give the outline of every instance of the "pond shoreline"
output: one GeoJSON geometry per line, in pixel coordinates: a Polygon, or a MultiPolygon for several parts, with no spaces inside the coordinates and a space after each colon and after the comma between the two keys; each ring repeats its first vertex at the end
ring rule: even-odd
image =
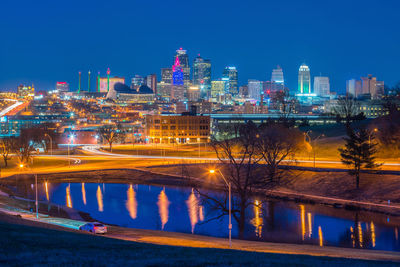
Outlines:
{"type": "MultiPolygon", "coordinates": [[[[38,174],[38,181],[41,182],[63,183],[61,182],[76,183],[114,183],[160,185],[184,187],[197,186],[201,186],[206,189],[219,190],[220,188],[214,184],[205,185],[196,181],[196,179],[188,179],[178,175],[155,171],[150,168],[144,169],[129,169],[124,169],[90,170],[86,171],[76,171],[56,173],[38,174]]],[[[336,198],[327,196],[307,194],[286,189],[270,190],[265,190],[261,189],[257,191],[260,195],[279,200],[308,204],[316,204],[325,205],[339,209],[344,209],[352,211],[366,211],[393,216],[400,216],[400,206],[389,206],[381,203],[369,202],[365,202],[341,198],[336,198]]],[[[33,175],[23,174],[19,174],[0,179],[0,185],[11,190],[19,183],[32,183],[34,180],[33,175]]]]}

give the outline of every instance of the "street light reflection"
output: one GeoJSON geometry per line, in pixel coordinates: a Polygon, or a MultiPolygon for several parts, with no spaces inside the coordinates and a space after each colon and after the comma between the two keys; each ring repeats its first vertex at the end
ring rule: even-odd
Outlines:
{"type": "Polygon", "coordinates": [[[136,219],[137,217],[137,207],[136,194],[132,186],[133,185],[130,185],[127,191],[127,196],[126,207],[129,213],[129,214],[132,219],[136,219]]]}
{"type": "Polygon", "coordinates": [[[262,203],[261,203],[257,200],[256,199],[253,206],[254,208],[254,217],[251,221],[252,224],[255,228],[255,232],[257,237],[261,237],[262,235],[263,220],[262,217],[262,203]]]}
{"type": "Polygon", "coordinates": [[[104,208],[103,210],[103,199],[102,192],[99,184],[97,190],[96,194],[98,206],[98,210],[101,212],[103,212],[104,208]]]}
{"type": "Polygon", "coordinates": [[[69,184],[66,188],[66,206],[70,208],[72,208],[72,201],[70,191],[70,186],[69,184]]]}
{"type": "Polygon", "coordinates": [[[188,212],[191,224],[191,229],[192,233],[194,233],[194,229],[199,220],[199,209],[198,200],[192,189],[192,191],[189,197],[186,201],[186,204],[188,208],[188,212]]]}
{"type": "Polygon", "coordinates": [[[373,222],[371,222],[371,236],[372,246],[375,247],[376,238],[375,233],[375,226],[373,222]]]}
{"type": "Polygon", "coordinates": [[[359,241],[359,245],[362,249],[363,245],[363,238],[362,227],[360,222],[358,222],[358,233],[359,241]]]}
{"type": "Polygon", "coordinates": [[[323,235],[321,226],[319,226],[318,229],[319,242],[319,246],[321,246],[322,248],[323,244],[323,235]]]}
{"type": "Polygon", "coordinates": [[[305,234],[305,209],[304,205],[300,205],[300,209],[301,225],[301,237],[304,242],[305,234]]]}
{"type": "Polygon", "coordinates": [[[312,215],[309,211],[307,214],[308,220],[308,237],[311,238],[312,234],[312,215]]]}
{"type": "Polygon", "coordinates": [[[86,201],[86,194],[85,187],[85,183],[83,183],[81,184],[82,198],[84,204],[85,206],[87,202],[86,201]]]}
{"type": "Polygon", "coordinates": [[[47,182],[44,183],[46,196],[47,201],[49,201],[49,197],[48,184],[47,182]]]}
{"type": "Polygon", "coordinates": [[[158,201],[157,204],[159,208],[159,212],[162,225],[161,229],[163,230],[165,225],[168,221],[169,213],[168,208],[170,203],[165,192],[165,189],[163,189],[160,193],[158,197],[158,201]]]}

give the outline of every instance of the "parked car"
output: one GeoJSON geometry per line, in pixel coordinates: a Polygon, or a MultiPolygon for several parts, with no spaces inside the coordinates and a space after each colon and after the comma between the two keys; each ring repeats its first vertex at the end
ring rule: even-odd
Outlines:
{"type": "Polygon", "coordinates": [[[87,223],[79,227],[79,230],[84,231],[85,231],[96,234],[103,234],[107,233],[107,228],[104,224],[97,222],[93,222],[91,223],[87,223]]]}

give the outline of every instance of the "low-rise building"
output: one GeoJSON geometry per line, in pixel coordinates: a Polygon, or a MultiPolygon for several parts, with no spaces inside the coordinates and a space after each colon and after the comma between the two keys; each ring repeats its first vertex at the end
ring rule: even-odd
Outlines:
{"type": "Polygon", "coordinates": [[[209,142],[210,132],[210,116],[198,116],[185,113],[181,115],[147,115],[145,118],[146,135],[149,142],[154,143],[172,144],[175,143],[205,143],[209,142]]]}

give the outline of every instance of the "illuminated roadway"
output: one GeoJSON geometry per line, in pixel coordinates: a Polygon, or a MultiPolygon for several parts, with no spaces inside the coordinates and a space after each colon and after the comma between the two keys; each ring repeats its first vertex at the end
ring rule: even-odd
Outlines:
{"type": "Polygon", "coordinates": [[[11,111],[24,103],[24,102],[19,101],[11,99],[7,99],[5,100],[13,101],[17,101],[16,103],[0,111],[0,117],[3,117],[4,116],[11,111]]]}
{"type": "MultiPolygon", "coordinates": [[[[192,160],[196,161],[200,160],[213,161],[219,160],[214,157],[213,158],[205,157],[197,157],[175,156],[168,156],[146,155],[135,155],[119,154],[102,151],[99,150],[100,146],[94,145],[86,145],[81,147],[81,150],[88,153],[93,154],[100,156],[114,158],[118,158],[151,159],[162,159],[185,160],[192,160]]],[[[328,164],[339,165],[343,166],[342,162],[338,161],[322,160],[316,160],[315,163],[318,164],[328,164]]],[[[314,163],[314,160],[284,160],[284,162],[309,163],[314,163]]],[[[383,163],[384,166],[400,166],[400,162],[391,162],[389,163],[383,163]]],[[[79,155],[75,157],[80,157],[79,155]]]]}

